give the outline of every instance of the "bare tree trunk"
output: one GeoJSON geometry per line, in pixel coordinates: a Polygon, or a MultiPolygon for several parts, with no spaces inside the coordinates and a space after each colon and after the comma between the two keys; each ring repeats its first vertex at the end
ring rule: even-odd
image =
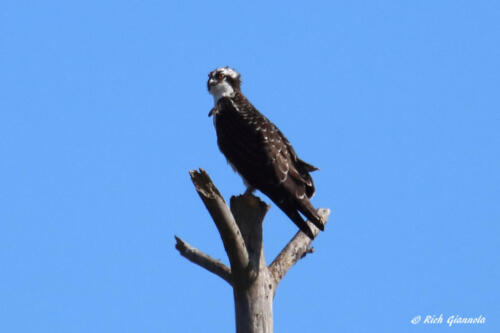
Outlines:
{"type": "MultiPolygon", "coordinates": [[[[199,265],[222,278],[233,286],[237,333],[273,333],[273,301],[277,286],[285,274],[297,261],[313,251],[310,245],[312,241],[306,235],[299,231],[295,236],[285,247],[271,264],[267,266],[264,254],[262,235],[262,227],[264,218],[270,207],[254,195],[242,195],[231,198],[230,203],[231,209],[228,208],[218,190],[213,184],[205,170],[191,171],[191,177],[197,191],[214,221],[218,229],[231,265],[231,270],[222,263],[201,252],[176,236],[176,248],[182,256],[199,265]]],[[[325,224],[329,214],[329,209],[319,209],[318,211],[325,224]]],[[[314,235],[318,234],[319,230],[308,222],[314,235]]]]}
{"type": "Polygon", "coordinates": [[[259,332],[266,333],[273,333],[273,300],[275,291],[271,276],[266,268],[266,272],[262,272],[254,282],[248,286],[237,286],[233,288],[234,292],[236,323],[236,332],[241,333],[255,333],[259,332]]]}
{"type": "Polygon", "coordinates": [[[272,306],[275,290],[275,285],[274,280],[267,267],[265,259],[262,238],[262,229],[263,221],[269,207],[258,198],[252,195],[241,195],[243,196],[232,197],[230,202],[231,210],[245,242],[247,248],[249,259],[249,264],[247,268],[235,282],[233,286],[235,304],[236,322],[237,333],[273,333],[273,315],[272,306]]]}

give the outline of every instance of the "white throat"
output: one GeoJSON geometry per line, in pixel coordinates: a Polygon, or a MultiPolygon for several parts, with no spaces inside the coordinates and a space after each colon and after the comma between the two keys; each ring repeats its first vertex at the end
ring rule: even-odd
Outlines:
{"type": "Polygon", "coordinates": [[[223,97],[234,97],[235,93],[234,89],[233,89],[229,83],[224,80],[211,88],[210,90],[210,94],[212,94],[214,99],[214,104],[218,104],[216,103],[223,97]]]}

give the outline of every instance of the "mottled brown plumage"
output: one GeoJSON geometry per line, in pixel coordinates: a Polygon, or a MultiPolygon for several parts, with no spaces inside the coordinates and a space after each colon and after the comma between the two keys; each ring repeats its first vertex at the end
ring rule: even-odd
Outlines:
{"type": "Polygon", "coordinates": [[[217,69],[209,74],[208,89],[214,95],[215,105],[208,115],[214,115],[214,122],[216,130],[218,146],[234,169],[241,175],[250,191],[257,189],[265,194],[288,215],[291,220],[305,233],[313,239],[312,233],[299,212],[303,214],[320,230],[324,229],[321,219],[309,200],[315,192],[314,183],[309,173],[318,169],[301,160],[287,139],[278,128],[256,109],[245,97],[240,90],[240,75],[232,69],[226,67],[217,69]]]}

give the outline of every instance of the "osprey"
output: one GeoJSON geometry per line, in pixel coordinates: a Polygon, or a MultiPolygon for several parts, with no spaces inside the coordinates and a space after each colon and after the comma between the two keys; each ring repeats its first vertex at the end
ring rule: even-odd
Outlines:
{"type": "Polygon", "coordinates": [[[300,159],[287,139],[278,128],[256,109],[241,92],[240,88],[241,82],[240,74],[229,67],[223,67],[210,72],[207,84],[210,93],[214,99],[214,106],[208,116],[214,116],[214,123],[217,135],[217,140],[219,148],[235,171],[242,177],[247,189],[246,193],[251,193],[256,189],[267,195],[308,237],[313,238],[313,233],[299,213],[300,212],[320,230],[324,230],[324,226],[319,216],[309,200],[313,195],[315,190],[312,178],[309,173],[318,169],[300,159]]]}

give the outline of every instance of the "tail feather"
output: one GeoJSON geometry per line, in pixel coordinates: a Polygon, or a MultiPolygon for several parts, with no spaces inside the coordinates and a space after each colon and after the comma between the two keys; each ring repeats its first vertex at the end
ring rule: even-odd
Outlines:
{"type": "Polygon", "coordinates": [[[290,205],[285,202],[281,203],[276,203],[280,208],[292,221],[303,232],[311,239],[314,239],[314,235],[313,235],[312,231],[305,221],[298,212],[295,207],[294,207],[290,205]]]}
{"type": "Polygon", "coordinates": [[[315,209],[312,205],[308,199],[305,198],[301,200],[299,198],[297,201],[300,212],[306,216],[310,222],[314,224],[316,227],[322,231],[324,230],[324,226],[323,222],[321,218],[317,213],[315,209]]]}

